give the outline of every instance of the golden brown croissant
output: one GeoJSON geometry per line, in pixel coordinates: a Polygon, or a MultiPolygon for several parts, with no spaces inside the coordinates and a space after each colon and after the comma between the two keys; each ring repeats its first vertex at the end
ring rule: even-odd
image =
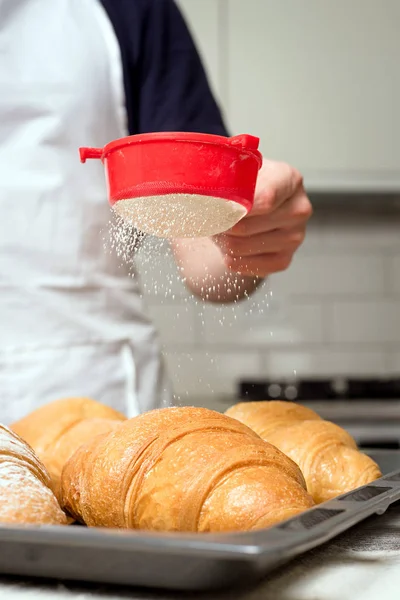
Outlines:
{"type": "Polygon", "coordinates": [[[0,424],[0,522],[12,524],[67,524],[67,519],[50,487],[50,476],[33,451],[22,439],[9,429],[0,424]]]}
{"type": "Polygon", "coordinates": [[[122,414],[109,407],[88,398],[69,398],[56,401],[43,406],[34,411],[10,427],[14,431],[32,447],[49,472],[53,483],[53,488],[58,498],[61,473],[64,464],[80,445],[99,434],[112,430],[125,418],[122,414]]]}
{"type": "Polygon", "coordinates": [[[270,526],[305,510],[313,505],[312,499],[306,491],[304,478],[295,463],[248,428],[237,421],[208,409],[188,407],[157,409],[121,423],[114,431],[96,438],[81,446],[65,465],[62,474],[62,495],[64,508],[78,520],[90,526],[98,526],[166,531],[209,532],[259,529],[270,526]]]}
{"type": "Polygon", "coordinates": [[[254,402],[245,402],[239,403],[229,408],[225,413],[227,415],[237,419],[258,433],[258,435],[264,439],[272,432],[282,426],[287,426],[289,422],[303,421],[308,420],[322,420],[320,416],[312,410],[304,406],[295,403],[283,401],[275,401],[263,402],[258,401],[254,402]]]}
{"type": "Polygon", "coordinates": [[[358,450],[355,441],[345,430],[330,422],[321,419],[316,413],[305,407],[285,401],[267,401],[263,402],[240,403],[227,410],[226,414],[249,426],[264,439],[274,445],[296,462],[305,477],[307,488],[316,503],[322,502],[366,484],[380,477],[381,473],[376,463],[369,457],[358,450]],[[288,418],[285,424],[285,414],[288,418]]]}

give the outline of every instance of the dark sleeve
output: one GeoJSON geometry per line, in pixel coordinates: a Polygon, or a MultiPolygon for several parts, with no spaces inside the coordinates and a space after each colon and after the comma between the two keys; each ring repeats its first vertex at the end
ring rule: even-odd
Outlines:
{"type": "Polygon", "coordinates": [[[178,8],[173,0],[147,0],[148,9],[143,20],[141,42],[139,53],[139,67],[140,89],[138,121],[140,132],[175,130],[201,132],[228,135],[219,109],[211,91],[202,63],[188,28],[178,8]]]}
{"type": "Polygon", "coordinates": [[[190,33],[182,15],[173,0],[101,0],[112,22],[120,44],[123,67],[128,123],[130,134],[158,131],[190,131],[228,135],[221,113],[213,96],[200,58],[190,33]]]}

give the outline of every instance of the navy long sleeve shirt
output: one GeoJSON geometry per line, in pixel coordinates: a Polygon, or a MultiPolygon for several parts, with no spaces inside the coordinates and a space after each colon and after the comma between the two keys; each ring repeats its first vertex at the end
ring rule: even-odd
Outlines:
{"type": "Polygon", "coordinates": [[[221,113],[210,89],[202,63],[185,21],[173,0],[101,0],[115,31],[120,46],[123,70],[129,134],[159,131],[189,131],[228,135],[221,113]]]}

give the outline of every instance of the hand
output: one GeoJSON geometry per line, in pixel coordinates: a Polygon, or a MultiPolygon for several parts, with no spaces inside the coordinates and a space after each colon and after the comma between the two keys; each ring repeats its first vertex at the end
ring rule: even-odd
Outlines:
{"type": "Polygon", "coordinates": [[[231,271],[250,276],[261,277],[284,270],[290,265],[295,252],[304,240],[307,222],[312,214],[312,206],[304,190],[302,177],[298,171],[284,163],[264,160],[257,182],[254,205],[250,213],[229,231],[214,237],[215,242],[221,249],[226,267],[231,271]]]}

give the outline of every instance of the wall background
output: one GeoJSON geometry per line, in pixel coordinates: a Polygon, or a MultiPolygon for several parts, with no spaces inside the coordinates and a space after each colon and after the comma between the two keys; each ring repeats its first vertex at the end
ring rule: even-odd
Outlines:
{"type": "MultiPolygon", "coordinates": [[[[156,253],[149,251],[150,241],[139,253],[137,261],[149,311],[159,329],[178,400],[184,401],[195,396],[212,397],[233,394],[238,378],[254,376],[267,377],[314,375],[399,375],[400,366],[400,204],[390,204],[378,194],[370,205],[344,196],[330,202],[316,196],[314,216],[310,224],[306,241],[288,271],[271,277],[252,299],[234,307],[203,306],[187,294],[165,245],[159,245],[156,253]]],[[[186,15],[206,64],[214,90],[227,116],[228,123],[236,134],[235,123],[246,121],[238,116],[239,104],[232,101],[232,64],[228,60],[224,43],[231,21],[228,17],[229,0],[180,0],[179,4],[186,15]]],[[[242,36],[251,35],[251,31],[244,31],[242,36]]]]}

